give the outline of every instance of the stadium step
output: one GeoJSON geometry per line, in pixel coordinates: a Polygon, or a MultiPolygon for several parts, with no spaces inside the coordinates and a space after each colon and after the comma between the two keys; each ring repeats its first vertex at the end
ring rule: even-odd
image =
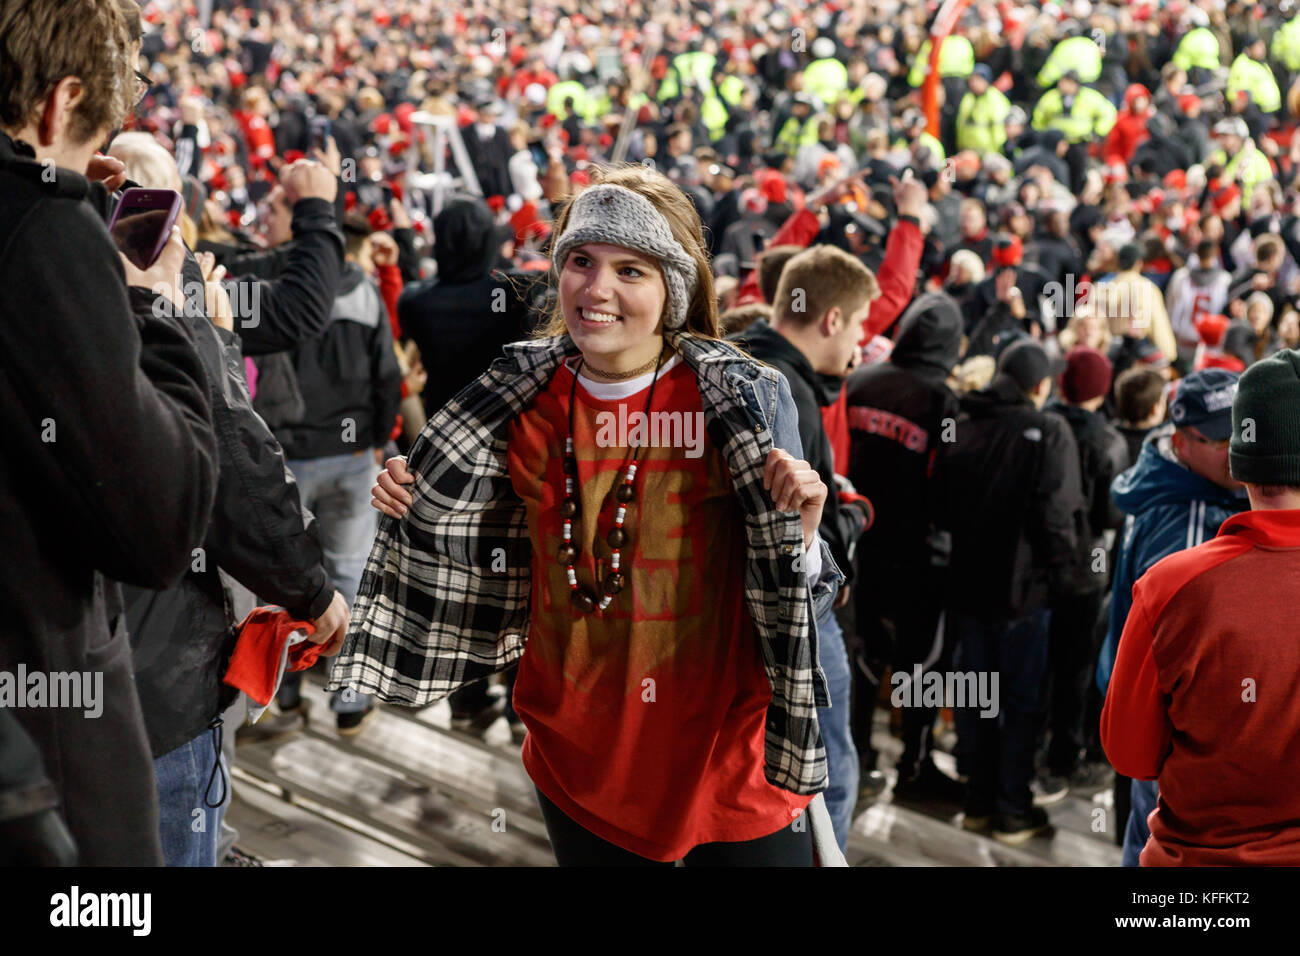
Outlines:
{"type": "MultiPolygon", "coordinates": [[[[313,703],[307,730],[281,742],[245,745],[237,750],[231,824],[240,830],[239,847],[262,858],[293,861],[298,865],[550,866],[554,863],[535,795],[503,719],[481,739],[452,731],[447,702],[420,709],[381,706],[362,734],[350,739],[337,736],[327,696],[313,675],[303,685],[303,695],[313,703]]],[[[1113,811],[1103,799],[1072,794],[1048,811],[1057,829],[1055,837],[1012,848],[960,828],[954,815],[895,805],[888,795],[856,816],[846,856],[853,866],[1117,866],[1120,853],[1110,840],[1113,811]],[[1106,831],[1092,829],[1100,808],[1106,831]]],[[[877,727],[877,746],[890,757],[898,745],[883,722],[877,727]]]]}

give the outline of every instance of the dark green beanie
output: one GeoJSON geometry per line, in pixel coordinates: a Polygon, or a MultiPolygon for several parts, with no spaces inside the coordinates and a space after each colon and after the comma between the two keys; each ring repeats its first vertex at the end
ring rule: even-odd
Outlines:
{"type": "Polygon", "coordinates": [[[1232,408],[1232,434],[1230,443],[1229,462],[1232,476],[1239,481],[1255,484],[1300,486],[1300,350],[1283,350],[1252,365],[1241,376],[1232,408]]]}

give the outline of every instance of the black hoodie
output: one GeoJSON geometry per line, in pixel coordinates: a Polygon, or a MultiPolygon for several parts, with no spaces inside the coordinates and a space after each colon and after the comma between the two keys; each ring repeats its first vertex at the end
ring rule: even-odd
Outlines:
{"type": "Polygon", "coordinates": [[[485,204],[476,200],[452,200],[434,220],[436,279],[407,286],[398,302],[399,322],[404,334],[416,342],[429,377],[422,396],[427,414],[431,417],[457,393],[486,370],[506,344],[526,338],[531,326],[526,288],[539,281],[539,273],[517,272],[493,272],[499,257],[499,233],[485,204]]]}
{"type": "Polygon", "coordinates": [[[906,574],[929,563],[926,540],[931,528],[930,476],[946,428],[952,430],[960,405],[944,382],[959,356],[962,317],[956,302],[944,292],[927,292],[916,298],[901,317],[898,337],[889,361],[854,370],[845,387],[851,446],[849,477],[856,488],[873,502],[877,519],[860,541],[860,573],[873,576],[893,570],[906,574]]]}
{"type": "Polygon", "coordinates": [[[377,286],[355,262],[346,263],[325,332],[290,352],[304,403],[304,414],[298,421],[281,424],[274,430],[288,460],[311,459],[349,454],[386,445],[400,405],[401,373],[395,355],[387,311],[377,286]]]}
{"type": "Polygon", "coordinates": [[[938,520],[952,535],[948,607],[984,621],[1013,620],[1045,605],[1051,596],[1065,592],[1077,550],[1076,514],[1084,508],[1076,444],[1070,428],[1062,418],[1036,409],[1015,381],[1000,372],[985,390],[964,396],[952,441],[943,443],[935,475],[938,520]]]}

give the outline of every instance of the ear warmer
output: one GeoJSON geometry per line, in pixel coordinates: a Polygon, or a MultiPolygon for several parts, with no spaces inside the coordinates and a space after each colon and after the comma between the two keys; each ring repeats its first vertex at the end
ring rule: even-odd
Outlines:
{"type": "Polygon", "coordinates": [[[583,243],[605,243],[629,248],[654,257],[660,264],[668,291],[668,299],[664,322],[666,328],[679,329],[684,327],[689,304],[698,284],[696,262],[673,236],[667,220],[647,198],[628,188],[612,184],[600,184],[585,189],[571,204],[564,233],[554,243],[552,259],[558,276],[570,251],[583,243]]]}

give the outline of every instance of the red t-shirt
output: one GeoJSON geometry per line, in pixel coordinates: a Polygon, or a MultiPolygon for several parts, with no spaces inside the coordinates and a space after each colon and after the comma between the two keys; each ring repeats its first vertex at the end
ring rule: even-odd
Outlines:
{"type": "MultiPolygon", "coordinates": [[[[571,606],[566,572],[555,556],[562,541],[563,459],[573,373],[566,364],[510,430],[507,461],[515,490],[526,504],[534,556],[530,630],[514,690],[513,705],[529,731],[523,747],[524,766],[541,792],[581,826],[624,849],[658,861],[678,860],[699,843],[744,841],[768,835],[789,824],[811,800],[774,786],[764,779],[764,720],[771,693],[752,621],[743,603],[746,535],[725,462],[703,433],[702,401],[691,369],[679,360],[660,375],[651,415],[667,413],[677,417],[670,447],[643,447],[624,527],[630,539],[620,552],[625,586],[606,610],[583,616],[571,606]]],[[[606,566],[611,552],[605,541],[617,507],[610,490],[622,475],[631,437],[645,409],[646,389],[622,399],[598,400],[578,382],[574,435],[582,509],[573,531],[581,550],[575,565],[579,581],[597,592],[597,560],[606,566]]],[[[649,440],[668,436],[655,426],[649,440]]]]}

